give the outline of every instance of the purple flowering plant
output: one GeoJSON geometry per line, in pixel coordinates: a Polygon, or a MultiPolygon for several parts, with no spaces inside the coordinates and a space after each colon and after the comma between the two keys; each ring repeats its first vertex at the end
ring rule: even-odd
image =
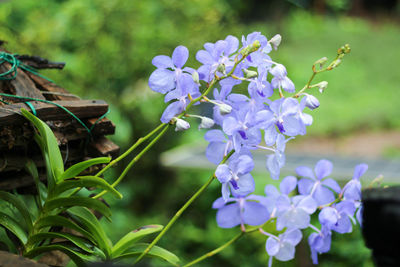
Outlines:
{"type": "MultiPolygon", "coordinates": [[[[257,233],[266,237],[265,250],[269,257],[268,266],[272,266],[274,260],[289,261],[295,257],[296,247],[303,238],[308,240],[313,263],[318,264],[318,255],[329,251],[333,232],[342,234],[351,232],[356,224],[361,224],[361,176],[369,169],[365,163],[357,165],[352,179],[342,187],[331,177],[333,164],[325,159],[318,161],[313,170],[308,166],[300,166],[295,170],[296,176],[287,176],[280,181],[279,189],[269,183],[265,187],[263,196],[254,194],[256,184],[251,173],[254,168],[253,151],[262,149],[266,154],[265,166],[271,180],[281,180],[281,170],[285,163],[285,149],[288,142],[298,136],[306,134],[306,128],[314,122],[310,114],[321,105],[314,95],[317,88],[321,94],[327,87],[327,81],[312,84],[317,74],[335,69],[350,51],[349,44],[339,48],[335,59],[329,65],[325,57],[318,60],[312,65],[312,74],[305,86],[298,91],[283,65],[272,60],[270,54],[279,47],[282,37],[278,34],[269,40],[258,31],[239,38],[230,35],[214,43],[207,43],[195,56],[200,65],[195,68],[185,66],[189,56],[189,50],[183,46],[176,47],[171,56],[160,55],[153,58],[152,63],[156,68],[150,76],[148,84],[151,90],[164,95],[164,101],[168,104],[160,119],[162,123],[144,137],[140,138],[125,152],[115,159],[103,158],[77,164],[64,172],[60,151],[49,151],[50,146],[58,147],[45,124],[26,111],[23,115],[31,120],[42,133],[37,137],[45,152],[54,154],[49,162],[54,165],[53,178],[55,184],[49,183],[48,200],[53,202],[58,193],[74,189],[67,197],[58,200],[63,203],[69,199],[82,199],[87,207],[99,207],[108,215],[108,208],[94,201],[110,191],[119,198],[123,196],[115,188],[139,159],[171,128],[180,131],[189,130],[191,121],[200,119],[199,130],[208,129],[203,136],[208,143],[205,155],[217,168],[210,177],[177,212],[165,226],[157,225],[143,227],[135,232],[129,233],[113,246],[101,231],[88,235],[89,239],[95,237],[93,242],[103,251],[97,256],[105,260],[133,259],[136,264],[146,256],[159,257],[174,265],[178,265],[179,257],[156,245],[182,214],[208,187],[215,180],[221,184],[221,193],[211,205],[216,211],[216,223],[221,228],[238,228],[238,234],[226,243],[212,251],[182,266],[192,266],[218,253],[246,234],[257,233]],[[148,140],[147,145],[131,160],[117,179],[111,185],[98,177],[148,140]],[[76,176],[85,168],[97,163],[106,163],[105,167],[93,177],[76,176]],[[74,196],[82,187],[94,185],[104,190],[87,198],[74,196]],[[194,105],[208,105],[212,110],[212,118],[191,113],[194,105]],[[134,243],[144,235],[159,232],[150,244],[134,243]],[[235,92],[238,85],[247,87],[247,93],[235,92]],[[315,226],[311,222],[313,213],[318,220],[315,226]],[[304,233],[305,228],[313,232],[307,237],[304,233]]],[[[70,218],[90,226],[83,233],[93,230],[92,223],[98,221],[92,214],[89,220],[72,212],[70,218]]],[[[65,248],[66,253],[75,257],[75,261],[83,264],[88,260],[87,255],[65,248]]],[[[27,251],[33,256],[43,252],[43,248],[37,248],[27,240],[27,251]]],[[[87,247],[79,243],[80,250],[88,252],[87,247]]],[[[0,194],[0,198],[12,198],[6,194],[0,194]]],[[[51,247],[47,250],[61,249],[59,247],[51,247]]],[[[49,205],[44,202],[45,211],[49,205]]],[[[47,239],[47,234],[39,237],[47,239]]],[[[71,239],[76,246],[76,239],[71,239]]]]}
{"type": "Polygon", "coordinates": [[[312,76],[304,87],[296,92],[295,85],[289,77],[285,66],[272,60],[269,53],[278,48],[282,37],[278,34],[269,40],[259,32],[254,32],[239,39],[231,35],[214,43],[206,43],[203,50],[197,51],[195,58],[202,64],[197,68],[183,67],[188,58],[188,49],[179,45],[174,51],[171,58],[167,56],[156,56],[153,60],[153,64],[157,69],[150,75],[149,86],[151,90],[165,95],[165,102],[170,102],[162,115],[161,120],[164,124],[157,131],[164,130],[174,124],[176,132],[190,129],[189,119],[201,119],[199,128],[209,128],[204,137],[209,143],[206,150],[206,156],[209,161],[217,165],[215,172],[210,178],[177,213],[158,236],[138,258],[136,263],[153,247],[180,215],[208,186],[214,179],[221,183],[221,196],[212,204],[212,208],[217,210],[216,215],[217,225],[222,228],[240,227],[240,231],[237,236],[212,252],[192,261],[184,266],[191,266],[220,251],[247,233],[256,232],[267,236],[266,245],[266,252],[269,256],[268,266],[271,266],[274,258],[280,261],[287,261],[294,258],[296,245],[303,239],[302,230],[309,228],[314,232],[308,237],[313,263],[318,264],[318,254],[329,252],[332,232],[345,233],[351,232],[356,221],[355,217],[360,218],[361,202],[361,185],[359,179],[368,167],[364,164],[356,166],[354,177],[342,188],[330,177],[333,167],[329,160],[320,160],[313,170],[306,166],[301,166],[296,169],[297,177],[291,176],[282,179],[279,190],[270,184],[265,186],[265,195],[254,195],[255,183],[251,173],[254,167],[252,152],[256,150],[264,150],[266,154],[265,165],[270,177],[275,180],[280,180],[280,170],[285,164],[285,144],[297,136],[306,134],[306,128],[312,124],[312,117],[309,113],[321,106],[312,89],[318,89],[321,93],[327,88],[327,81],[311,84],[317,74],[336,68],[350,51],[349,44],[339,48],[335,59],[325,67],[328,58],[321,58],[312,65],[312,76]],[[200,104],[212,104],[212,118],[196,115],[190,113],[192,106],[200,104]],[[235,86],[247,84],[248,94],[235,92],[235,86]],[[318,214],[318,225],[310,225],[312,214],[318,214]],[[276,228],[271,231],[271,224],[276,228]]]}

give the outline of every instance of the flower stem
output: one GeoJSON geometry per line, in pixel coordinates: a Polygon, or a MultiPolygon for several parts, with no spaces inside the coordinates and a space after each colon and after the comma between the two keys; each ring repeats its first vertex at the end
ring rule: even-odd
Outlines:
{"type": "MultiPolygon", "coordinates": [[[[193,195],[176,213],[173,217],[163,229],[157,236],[148,246],[137,259],[136,258],[135,264],[141,260],[157,243],[171,227],[175,222],[190,205],[203,193],[212,182],[215,178],[215,174],[213,174],[201,188],[196,191],[193,195]]],[[[220,164],[221,164],[225,163],[234,152],[234,150],[232,150],[228,155],[224,157],[220,164]]]]}
{"type": "MultiPolygon", "coordinates": [[[[110,185],[113,187],[113,188],[119,184],[128,172],[137,161],[154,145],[165,133],[168,129],[170,125],[166,125],[166,126],[142,151],[132,159],[124,170],[114,183],[110,185]]],[[[103,191],[99,193],[93,197],[94,199],[98,198],[102,196],[109,191],[105,190],[103,190],[103,191]]]]}
{"type": "Polygon", "coordinates": [[[191,266],[197,263],[215,255],[223,250],[235,242],[239,239],[246,234],[259,230],[256,228],[254,229],[248,230],[244,232],[241,232],[235,236],[230,240],[219,247],[211,251],[192,261],[182,266],[182,267],[186,267],[191,266]]]}
{"type": "Polygon", "coordinates": [[[167,126],[165,123],[161,123],[160,125],[155,128],[155,129],[145,136],[138,139],[135,144],[134,144],[127,150],[121,155],[115,159],[110,162],[107,166],[98,172],[95,176],[98,177],[110,168],[128,155],[142,143],[148,139],[157,132],[164,127],[168,127],[167,126]]]}

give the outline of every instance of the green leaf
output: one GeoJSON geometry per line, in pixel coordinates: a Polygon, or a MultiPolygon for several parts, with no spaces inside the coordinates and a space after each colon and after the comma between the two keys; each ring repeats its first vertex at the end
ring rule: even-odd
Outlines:
{"type": "Polygon", "coordinates": [[[42,218],[37,221],[35,225],[37,229],[40,229],[46,227],[62,226],[63,227],[74,230],[80,233],[86,238],[90,240],[96,244],[96,240],[91,233],[90,233],[77,224],[70,220],[64,217],[57,215],[50,215],[52,216],[47,216],[42,218]]]}
{"type": "Polygon", "coordinates": [[[75,164],[70,167],[62,174],[60,179],[63,180],[70,178],[73,178],[77,176],[83,171],[94,165],[99,164],[109,163],[111,159],[110,157],[99,157],[80,162],[75,164]]]}
{"type": "Polygon", "coordinates": [[[27,240],[27,234],[23,229],[20,224],[7,214],[2,212],[0,212],[0,225],[7,229],[11,232],[20,240],[22,244],[26,244],[27,240]]]}
{"type": "Polygon", "coordinates": [[[43,240],[50,239],[60,238],[68,240],[79,248],[83,250],[88,253],[94,253],[94,251],[90,249],[91,244],[85,239],[81,237],[73,235],[74,234],[65,233],[47,232],[43,232],[45,233],[40,233],[30,236],[29,241],[30,244],[34,244],[43,240]]]}
{"type": "Polygon", "coordinates": [[[21,199],[14,195],[10,193],[2,191],[0,191],[0,199],[4,200],[12,205],[19,211],[23,218],[27,227],[29,233],[32,229],[33,225],[31,216],[25,204],[21,199]]]}
{"type": "Polygon", "coordinates": [[[31,113],[25,109],[21,109],[22,115],[28,119],[39,131],[40,135],[43,139],[46,150],[48,154],[52,172],[56,181],[59,180],[64,171],[64,166],[61,153],[59,149],[57,140],[49,126],[31,113]]]}
{"type": "Polygon", "coordinates": [[[49,191],[50,190],[53,188],[54,188],[55,182],[55,178],[53,172],[51,168],[50,160],[42,137],[41,137],[36,133],[35,132],[34,139],[39,146],[42,152],[43,157],[45,164],[46,168],[47,182],[49,191]]]}
{"type": "Polygon", "coordinates": [[[51,193],[51,196],[57,196],[66,191],[70,189],[82,187],[93,187],[100,188],[106,190],[110,192],[115,196],[120,199],[122,198],[122,195],[115,189],[103,179],[95,176],[78,176],[78,177],[62,181],[57,184],[54,189],[51,193]]]}
{"type": "Polygon", "coordinates": [[[86,208],[82,207],[71,207],[68,211],[73,220],[77,222],[89,232],[90,232],[96,241],[99,247],[103,252],[107,258],[111,255],[111,249],[112,245],[97,218],[86,208]]]}
{"type": "Polygon", "coordinates": [[[54,245],[49,245],[45,246],[37,247],[31,250],[24,254],[25,257],[33,258],[43,253],[51,251],[58,250],[68,255],[75,264],[80,267],[85,266],[87,266],[86,262],[96,261],[96,257],[86,255],[82,253],[75,251],[72,249],[64,245],[60,245],[52,244],[54,245]]]}
{"type": "Polygon", "coordinates": [[[150,234],[158,232],[162,230],[164,226],[160,225],[147,225],[128,233],[117,242],[114,246],[112,250],[112,256],[115,257],[119,256],[121,254],[128,249],[129,249],[130,246],[144,237],[150,234]]]}
{"type": "Polygon", "coordinates": [[[87,208],[96,210],[103,214],[104,216],[109,217],[111,216],[111,212],[110,208],[105,205],[104,203],[99,200],[86,197],[78,196],[72,196],[68,197],[59,197],[51,199],[47,201],[46,202],[43,208],[43,212],[47,212],[63,207],[68,208],[76,206],[88,207],[87,208]]]}
{"type": "Polygon", "coordinates": [[[33,178],[37,191],[37,195],[38,199],[39,209],[43,208],[42,207],[42,197],[41,199],[42,194],[41,189],[42,189],[39,185],[40,183],[38,171],[36,166],[32,159],[27,159],[27,161],[25,165],[25,168],[33,178]]]}
{"type": "MultiPolygon", "coordinates": [[[[158,258],[166,261],[170,263],[175,266],[178,266],[179,261],[180,261],[178,257],[176,255],[169,251],[160,247],[156,246],[154,246],[145,256],[158,258]]],[[[149,244],[145,243],[139,243],[132,245],[128,252],[125,253],[113,259],[113,260],[117,261],[129,259],[135,259],[147,248],[149,244]]]]}

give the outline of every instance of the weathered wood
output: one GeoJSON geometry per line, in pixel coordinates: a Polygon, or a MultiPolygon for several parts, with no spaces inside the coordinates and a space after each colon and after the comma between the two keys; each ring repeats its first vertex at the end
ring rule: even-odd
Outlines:
{"type": "Polygon", "coordinates": [[[38,56],[22,55],[17,55],[16,58],[23,62],[23,63],[32,67],[36,69],[63,69],[65,65],[65,62],[54,62],[50,61],[47,59],[42,58],[38,56]]]}
{"type": "MultiPolygon", "coordinates": [[[[74,114],[78,118],[83,118],[100,117],[108,111],[108,105],[105,101],[99,100],[81,100],[77,101],[52,101],[64,107],[74,114]]],[[[45,103],[34,101],[29,102],[34,106],[38,117],[42,120],[60,120],[68,118],[71,118],[71,115],[66,112],[58,107],[52,104],[45,103]]],[[[16,103],[14,104],[0,107],[0,126],[20,123],[26,121],[26,119],[20,115],[20,109],[23,108],[30,110],[30,109],[26,104],[22,103],[16,103]]]]}
{"type": "Polygon", "coordinates": [[[5,251],[0,251],[0,266],[3,267],[48,267],[48,265],[42,263],[38,263],[35,261],[27,258],[21,257],[23,256],[13,254],[5,251]]]}
{"type": "Polygon", "coordinates": [[[118,157],[120,148],[110,140],[104,137],[99,137],[89,144],[88,149],[90,155],[97,156],[110,156],[113,158],[118,157]]]}
{"type": "Polygon", "coordinates": [[[49,92],[47,93],[49,94],[45,94],[42,92],[46,98],[46,99],[51,100],[74,100],[81,99],[77,96],[75,96],[69,93],[68,91],[61,87],[43,78],[32,73],[27,73],[30,78],[32,79],[36,86],[38,88],[43,91],[49,92]]]}
{"type": "MultiPolygon", "coordinates": [[[[11,93],[18,96],[36,98],[41,99],[45,99],[43,95],[41,93],[39,89],[37,89],[34,83],[22,69],[18,68],[16,77],[14,79],[7,81],[9,89],[11,93]]],[[[0,65],[0,72],[4,73],[10,70],[11,66],[8,62],[4,62],[4,63],[0,65]]],[[[21,100],[18,100],[14,98],[11,98],[12,102],[21,102],[21,100]]]]}

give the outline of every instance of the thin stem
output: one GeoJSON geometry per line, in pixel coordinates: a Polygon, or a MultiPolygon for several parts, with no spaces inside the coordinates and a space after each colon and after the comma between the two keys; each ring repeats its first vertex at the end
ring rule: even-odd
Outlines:
{"type": "MultiPolygon", "coordinates": [[[[123,171],[121,174],[113,184],[111,184],[111,188],[112,186],[113,188],[119,184],[132,167],[154,144],[163,136],[168,129],[170,125],[166,125],[166,127],[149,143],[138,155],[134,157],[123,171]]],[[[109,191],[106,190],[104,190],[92,198],[96,199],[102,196],[109,191]]]]}
{"type": "MultiPolygon", "coordinates": [[[[201,188],[197,190],[195,194],[179,209],[173,217],[163,229],[157,236],[148,246],[137,259],[136,258],[135,264],[141,260],[157,243],[171,227],[175,222],[190,205],[203,193],[215,178],[215,174],[213,174],[201,188]]],[[[220,164],[221,164],[225,163],[234,152],[234,150],[232,150],[228,155],[224,157],[220,164]]]]}
{"type": "Polygon", "coordinates": [[[223,250],[235,242],[239,239],[246,234],[259,230],[256,228],[243,232],[241,232],[235,236],[230,240],[219,247],[211,251],[192,261],[182,266],[182,267],[186,267],[191,266],[197,263],[215,255],[223,250]]]}
{"type": "Polygon", "coordinates": [[[238,234],[230,240],[221,246],[211,251],[192,261],[182,266],[185,267],[191,266],[213,256],[226,248],[239,239],[244,235],[245,235],[245,232],[241,232],[238,234]]]}
{"type": "MultiPolygon", "coordinates": [[[[152,131],[145,136],[140,138],[126,151],[121,155],[115,159],[109,162],[103,169],[98,172],[95,176],[98,177],[121,160],[127,156],[135,149],[141,144],[148,139],[153,135],[159,131],[162,127],[167,127],[167,124],[163,123],[159,125],[152,131]]],[[[81,187],[74,189],[70,194],[70,196],[74,195],[80,191],[81,187]]]]}
{"type": "Polygon", "coordinates": [[[115,159],[110,162],[107,166],[98,172],[95,176],[98,177],[110,168],[128,155],[142,143],[148,139],[153,135],[159,131],[162,127],[166,127],[168,126],[164,123],[163,123],[158,126],[155,129],[145,136],[138,139],[135,144],[134,144],[127,150],[121,155],[115,159]]]}

